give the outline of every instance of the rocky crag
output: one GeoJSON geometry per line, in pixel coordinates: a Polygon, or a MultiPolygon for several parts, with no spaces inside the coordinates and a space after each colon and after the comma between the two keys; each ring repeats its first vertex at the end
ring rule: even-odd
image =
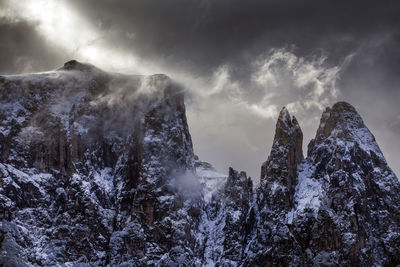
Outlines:
{"type": "Polygon", "coordinates": [[[400,263],[400,218],[399,214],[400,192],[399,180],[388,166],[374,138],[355,109],[347,103],[339,102],[324,111],[316,136],[308,146],[307,158],[302,159],[301,145],[302,134],[295,118],[289,116],[286,110],[282,110],[278,120],[274,143],[268,161],[264,164],[256,205],[260,215],[255,234],[249,248],[249,252],[244,262],[249,265],[341,266],[346,265],[363,266],[367,265],[382,266],[395,266],[400,263]]]}
{"type": "Polygon", "coordinates": [[[139,76],[108,73],[90,65],[71,60],[56,71],[28,75],[0,76],[0,263],[4,266],[271,266],[329,266],[352,265],[397,266],[400,262],[400,182],[388,166],[374,138],[354,108],[345,102],[339,102],[324,112],[316,135],[308,147],[307,158],[303,157],[302,132],[296,119],[284,108],[278,118],[271,153],[261,168],[261,182],[256,187],[246,173],[230,169],[228,177],[219,173],[209,164],[198,159],[194,154],[186,119],[183,89],[165,75],[139,76]]]}

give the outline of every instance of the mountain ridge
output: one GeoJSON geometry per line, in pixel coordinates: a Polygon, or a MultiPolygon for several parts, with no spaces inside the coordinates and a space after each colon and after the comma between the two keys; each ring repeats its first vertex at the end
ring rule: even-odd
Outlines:
{"type": "Polygon", "coordinates": [[[71,60],[55,71],[29,75],[1,76],[0,83],[0,214],[2,222],[0,229],[0,263],[6,266],[97,265],[122,266],[171,266],[182,265],[199,266],[346,265],[365,265],[392,266],[400,263],[400,182],[388,165],[374,138],[355,109],[347,102],[339,102],[324,111],[315,138],[309,142],[306,159],[302,152],[303,133],[296,119],[284,107],[278,117],[271,153],[261,166],[261,182],[256,188],[247,174],[230,168],[228,177],[217,173],[211,164],[199,160],[194,154],[185,112],[184,90],[170,78],[160,74],[147,76],[107,73],[94,66],[71,60]]]}

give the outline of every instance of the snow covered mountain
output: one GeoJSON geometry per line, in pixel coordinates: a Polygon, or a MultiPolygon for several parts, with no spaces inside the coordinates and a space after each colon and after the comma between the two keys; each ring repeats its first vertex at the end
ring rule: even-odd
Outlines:
{"type": "Polygon", "coordinates": [[[355,109],[347,103],[340,101],[324,112],[315,138],[309,143],[307,157],[302,161],[302,134],[295,118],[290,116],[286,110],[282,110],[278,120],[274,143],[268,160],[263,166],[263,173],[261,185],[258,191],[256,206],[260,214],[245,262],[251,265],[293,265],[297,266],[312,265],[334,266],[351,265],[395,266],[400,263],[400,185],[399,181],[387,164],[374,138],[355,109]]]}
{"type": "Polygon", "coordinates": [[[2,220],[1,231],[2,248],[1,259],[4,265],[73,265],[79,262],[90,262],[96,265],[109,264],[113,266],[122,263],[132,266],[154,262],[184,261],[186,257],[193,258],[192,226],[196,225],[200,193],[189,187],[178,188],[187,180],[194,176],[195,169],[191,138],[189,134],[181,88],[164,75],[142,76],[127,76],[106,73],[92,66],[73,61],[56,71],[39,74],[1,77],[1,174],[0,203],[2,220]]]}
{"type": "Polygon", "coordinates": [[[324,112],[315,138],[309,144],[307,157],[303,158],[301,129],[296,119],[283,109],[278,119],[271,154],[261,168],[261,183],[255,188],[247,174],[230,169],[227,177],[219,173],[209,164],[198,159],[194,154],[186,118],[183,89],[164,75],[141,76],[107,73],[91,65],[69,60],[60,70],[28,75],[0,76],[0,264],[8,266],[223,266],[322,265],[326,266],[357,265],[395,266],[400,264],[400,183],[387,164],[374,138],[354,108],[347,103],[339,102],[324,112]]]}

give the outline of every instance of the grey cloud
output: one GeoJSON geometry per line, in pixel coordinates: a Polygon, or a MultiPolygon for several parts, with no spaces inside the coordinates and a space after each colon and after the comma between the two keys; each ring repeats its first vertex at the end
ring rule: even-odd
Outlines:
{"type": "Polygon", "coordinates": [[[149,57],[170,57],[179,63],[190,61],[198,70],[206,71],[225,62],[232,64],[270,49],[287,44],[297,44],[301,53],[308,54],[315,49],[328,47],[332,54],[346,54],[370,37],[372,33],[398,29],[399,22],[397,8],[393,1],[384,5],[374,1],[298,1],[196,1],[174,0],[170,1],[92,1],[75,1],[76,6],[94,21],[107,21],[112,25],[111,29],[121,42],[118,45],[132,48],[149,57]],[[137,38],[133,40],[125,38],[125,32],[133,32],[137,38]]]}

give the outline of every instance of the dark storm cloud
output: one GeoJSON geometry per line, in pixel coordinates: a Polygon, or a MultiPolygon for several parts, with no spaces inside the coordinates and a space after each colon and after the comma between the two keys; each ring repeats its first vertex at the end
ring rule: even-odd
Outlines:
{"type": "Polygon", "coordinates": [[[192,1],[182,0],[160,1],[151,0],[143,1],[90,1],[74,1],[77,7],[100,25],[109,25],[105,31],[111,31],[120,41],[117,45],[134,48],[139,54],[149,57],[166,57],[180,64],[187,64],[198,71],[207,72],[224,62],[238,65],[271,48],[295,44],[299,54],[307,54],[322,48],[331,54],[330,59],[338,61],[340,57],[355,50],[370,38],[375,38],[377,34],[391,34],[398,31],[400,25],[398,13],[399,9],[395,2],[361,1],[249,1],[192,1]],[[128,38],[129,33],[133,34],[133,38],[128,38]]]}
{"type": "MultiPolygon", "coordinates": [[[[113,50],[132,53],[145,62],[156,62],[163,69],[186,73],[210,82],[201,84],[211,88],[211,98],[204,98],[201,103],[195,99],[188,100],[190,124],[196,150],[223,170],[227,167],[225,162],[249,170],[252,176],[258,176],[258,166],[266,157],[272,137],[275,121],[270,118],[257,119],[245,109],[224,108],[231,100],[231,94],[236,94],[250,106],[270,92],[264,88],[266,83],[256,86],[253,80],[264,69],[262,63],[271,62],[271,50],[284,55],[282,68],[272,69],[273,73],[283,71],[276,78],[281,82],[273,88],[275,95],[267,104],[284,105],[294,102],[293,96],[302,92],[293,86],[292,75],[288,60],[295,60],[298,68],[311,67],[323,74],[333,74],[332,78],[323,82],[324,93],[338,89],[340,94],[337,98],[324,98],[325,102],[343,99],[355,105],[373,132],[392,166],[400,173],[400,142],[398,102],[400,98],[400,3],[396,1],[372,1],[270,0],[261,1],[251,0],[170,0],[166,1],[152,0],[73,0],[66,1],[73,11],[86,20],[97,30],[102,43],[113,50]],[[214,131],[209,129],[219,127],[217,123],[223,123],[224,131],[214,131]],[[218,122],[214,117],[219,113],[218,122]]],[[[52,69],[66,61],[69,54],[57,48],[39,33],[34,20],[12,19],[16,16],[11,15],[6,18],[0,18],[0,73],[8,73],[52,69]]],[[[320,114],[320,110],[306,109],[298,114],[307,140],[313,136],[316,125],[315,114],[320,114]]],[[[4,10],[6,1],[0,0],[0,10],[4,10]]],[[[307,86],[315,86],[315,80],[311,77],[307,86]]],[[[296,103],[302,103],[307,99],[299,98],[296,103]]]]}
{"type": "MultiPolygon", "coordinates": [[[[77,12],[89,19],[115,48],[131,50],[142,57],[150,59],[164,59],[170,64],[179,64],[200,74],[211,74],[220,64],[230,64],[235,75],[239,80],[244,79],[250,70],[246,65],[258,56],[272,48],[294,45],[296,53],[301,56],[322,50],[329,55],[328,60],[336,64],[349,54],[357,51],[371,40],[386,38],[387,44],[396,55],[379,54],[379,59],[393,70],[399,69],[399,49],[395,49],[400,43],[398,33],[400,28],[399,3],[388,1],[383,4],[377,1],[291,1],[287,0],[261,1],[221,0],[217,1],[173,0],[166,1],[150,0],[129,1],[125,0],[93,0],[79,1],[68,1],[77,12]],[[389,38],[393,35],[398,38],[389,38]]],[[[11,53],[2,52],[9,57],[16,54],[24,54],[28,57],[40,54],[44,56],[43,62],[49,62],[46,55],[47,47],[34,31],[34,26],[21,22],[10,24],[3,20],[1,22],[4,47],[3,52],[12,49],[11,53]]]]}

